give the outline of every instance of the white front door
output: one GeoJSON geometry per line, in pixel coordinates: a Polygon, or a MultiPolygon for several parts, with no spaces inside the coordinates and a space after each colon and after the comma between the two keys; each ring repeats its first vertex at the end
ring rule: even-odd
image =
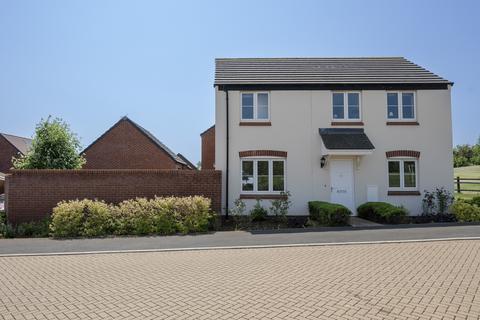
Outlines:
{"type": "Polygon", "coordinates": [[[341,204],[345,206],[351,210],[354,215],[356,211],[354,197],[354,181],[353,160],[330,160],[330,170],[331,192],[331,202],[341,204]]]}

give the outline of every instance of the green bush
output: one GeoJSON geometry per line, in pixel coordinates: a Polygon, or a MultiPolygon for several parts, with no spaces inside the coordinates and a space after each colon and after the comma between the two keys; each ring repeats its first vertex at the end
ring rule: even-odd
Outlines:
{"type": "Polygon", "coordinates": [[[63,201],[57,204],[57,205],[54,209],[53,207],[52,220],[50,228],[54,236],[61,237],[70,237],[77,236],[81,235],[82,231],[83,221],[83,211],[85,206],[83,201],[77,200],[71,201],[63,201]]]}
{"type": "Polygon", "coordinates": [[[268,213],[268,211],[264,208],[261,205],[261,200],[257,200],[256,204],[254,206],[250,212],[251,217],[252,221],[262,221],[266,220],[268,213]]]}
{"type": "Polygon", "coordinates": [[[380,223],[392,224],[405,223],[406,221],[406,217],[408,213],[406,209],[402,207],[398,207],[386,202],[367,202],[358,207],[357,210],[358,216],[365,219],[380,223]]]}
{"type": "Polygon", "coordinates": [[[45,218],[41,220],[18,224],[17,226],[10,226],[12,230],[10,231],[12,232],[11,237],[48,237],[50,232],[49,231],[50,218],[45,218]]]}
{"type": "Polygon", "coordinates": [[[472,205],[474,205],[478,207],[480,207],[480,196],[476,196],[469,200],[466,200],[466,202],[472,205]]]}
{"type": "Polygon", "coordinates": [[[99,236],[109,234],[113,228],[113,223],[111,211],[111,207],[103,201],[91,200],[85,199],[83,200],[62,201],[53,209],[52,220],[50,226],[52,232],[54,236],[61,237],[88,236],[99,236]]]}
{"type": "Polygon", "coordinates": [[[136,198],[138,199],[127,200],[122,202],[117,206],[114,207],[112,211],[112,216],[114,223],[114,234],[123,235],[133,234],[138,235],[150,234],[155,232],[154,221],[152,213],[150,209],[149,200],[142,198],[136,198]]]}
{"type": "Polygon", "coordinates": [[[348,225],[349,216],[351,215],[351,211],[343,205],[332,203],[320,201],[310,201],[308,204],[310,216],[310,220],[311,219],[317,222],[322,225],[329,226],[337,226],[348,225]]]}
{"type": "Polygon", "coordinates": [[[49,237],[49,229],[50,219],[46,218],[39,221],[34,221],[25,223],[21,223],[14,226],[7,223],[7,219],[5,211],[0,211],[0,237],[8,238],[21,237],[49,237]]]}
{"type": "Polygon", "coordinates": [[[207,231],[211,223],[213,223],[215,216],[210,213],[211,200],[207,198],[199,196],[195,196],[191,197],[185,197],[181,198],[173,197],[163,199],[169,204],[169,209],[173,202],[173,213],[177,223],[177,230],[183,233],[194,232],[203,232],[207,231]]]}
{"type": "Polygon", "coordinates": [[[458,221],[463,222],[480,222],[480,207],[467,202],[462,200],[456,200],[451,207],[451,211],[455,216],[458,221]]]}
{"type": "Polygon", "coordinates": [[[100,236],[105,235],[111,233],[113,226],[113,222],[111,210],[111,206],[102,201],[83,200],[84,205],[83,212],[83,227],[80,235],[87,236],[100,236]]]}
{"type": "Polygon", "coordinates": [[[192,232],[202,232],[207,231],[215,216],[210,210],[211,201],[205,197],[196,196],[192,197],[177,197],[157,198],[149,200],[145,198],[140,198],[124,201],[117,205],[109,205],[101,201],[84,200],[62,201],[53,209],[52,222],[50,226],[54,236],[61,237],[86,236],[98,236],[110,234],[122,235],[169,234],[177,232],[187,233],[192,232]]]}

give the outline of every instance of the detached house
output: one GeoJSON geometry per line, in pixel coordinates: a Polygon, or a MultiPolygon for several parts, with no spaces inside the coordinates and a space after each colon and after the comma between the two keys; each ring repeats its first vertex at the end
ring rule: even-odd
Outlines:
{"type": "Polygon", "coordinates": [[[248,206],[254,205],[256,199],[268,200],[280,197],[282,191],[290,191],[292,203],[290,214],[308,214],[307,202],[315,199],[344,204],[354,212],[357,206],[368,201],[383,201],[405,206],[413,216],[421,212],[423,191],[441,187],[452,191],[453,162],[452,155],[451,98],[452,83],[401,57],[383,57],[379,58],[299,58],[217,59],[215,74],[216,119],[215,124],[215,168],[223,173],[223,208],[230,208],[236,198],[245,199],[248,206]]]}

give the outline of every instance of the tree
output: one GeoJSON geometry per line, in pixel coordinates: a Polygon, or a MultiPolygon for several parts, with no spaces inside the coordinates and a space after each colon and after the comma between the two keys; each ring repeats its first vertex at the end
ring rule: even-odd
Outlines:
{"type": "Polygon", "coordinates": [[[79,154],[81,146],[76,134],[71,131],[68,125],[62,119],[58,118],[53,119],[49,116],[46,120],[41,119],[40,123],[36,125],[35,135],[32,141],[32,145],[27,154],[13,159],[13,165],[15,169],[80,169],[86,162],[83,156],[79,154]]]}

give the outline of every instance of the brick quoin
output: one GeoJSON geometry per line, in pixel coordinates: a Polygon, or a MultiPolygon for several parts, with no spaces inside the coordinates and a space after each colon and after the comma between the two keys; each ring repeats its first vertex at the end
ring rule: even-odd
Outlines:
{"type": "Polygon", "coordinates": [[[210,170],[206,171],[180,170],[94,170],[82,169],[80,170],[12,170],[12,174],[6,177],[6,209],[9,222],[14,224],[39,220],[50,215],[57,203],[63,200],[86,199],[84,198],[104,200],[108,203],[118,203],[124,200],[140,197],[152,198],[156,196],[189,196],[200,195],[212,199],[212,210],[220,213],[221,205],[221,171],[210,170]]]}
{"type": "Polygon", "coordinates": [[[202,155],[201,164],[201,170],[214,170],[215,158],[215,126],[212,126],[201,134],[201,144],[202,142],[201,151],[202,155]]]}
{"type": "Polygon", "coordinates": [[[420,153],[419,151],[407,150],[397,150],[393,151],[388,151],[386,152],[386,156],[387,158],[396,157],[414,157],[418,159],[420,157],[420,153]]]}
{"type": "Polygon", "coordinates": [[[187,169],[187,167],[177,162],[136,127],[129,120],[124,121],[120,121],[116,124],[102,136],[85,150],[86,163],[83,169],[187,169]]]}

